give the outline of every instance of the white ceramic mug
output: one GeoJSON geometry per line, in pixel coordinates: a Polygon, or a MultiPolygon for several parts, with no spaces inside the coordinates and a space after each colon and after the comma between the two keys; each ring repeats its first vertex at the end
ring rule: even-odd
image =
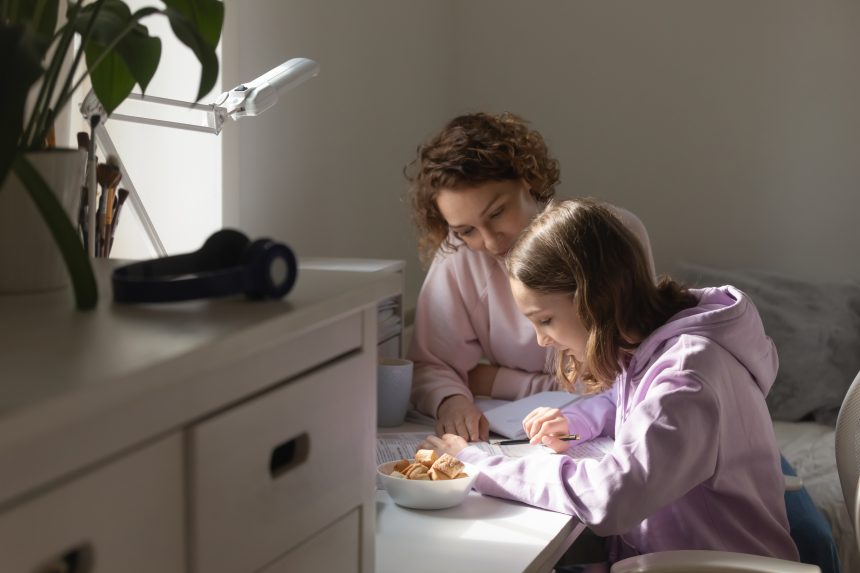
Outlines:
{"type": "Polygon", "coordinates": [[[397,426],[403,423],[410,404],[410,397],[412,381],[413,364],[411,360],[395,358],[379,358],[377,373],[377,426],[397,426]]]}

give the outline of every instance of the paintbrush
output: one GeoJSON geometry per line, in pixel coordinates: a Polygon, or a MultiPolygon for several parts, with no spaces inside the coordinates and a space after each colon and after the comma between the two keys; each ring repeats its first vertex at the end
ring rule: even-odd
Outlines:
{"type": "MultiPolygon", "coordinates": [[[[98,201],[97,216],[97,227],[95,257],[104,256],[105,243],[108,237],[107,218],[106,214],[108,198],[121,176],[117,158],[114,156],[109,156],[106,163],[97,165],[97,180],[101,190],[101,194],[98,201]]],[[[112,207],[113,201],[110,202],[112,207]]]]}
{"type": "Polygon", "coordinates": [[[100,121],[100,114],[95,114],[90,117],[91,134],[89,138],[87,172],[87,192],[88,196],[87,203],[87,242],[88,254],[92,257],[96,257],[96,205],[97,187],[96,172],[97,160],[95,150],[95,131],[100,121]]]}
{"type": "MultiPolygon", "coordinates": [[[[87,186],[88,176],[81,188],[81,195],[79,203],[79,209],[78,220],[79,230],[85,250],[87,250],[87,203],[88,195],[87,186]]],[[[77,132],[78,149],[89,150],[89,135],[85,132],[77,132]]]]}
{"type": "MultiPolygon", "coordinates": [[[[56,148],[56,131],[53,122],[48,132],[45,137],[44,146],[47,149],[52,149],[56,148]]],[[[49,117],[53,115],[53,110],[49,108],[48,111],[49,113],[49,117]]]]}
{"type": "MultiPolygon", "coordinates": [[[[122,178],[121,172],[117,164],[117,175],[107,190],[107,198],[105,204],[104,220],[105,232],[105,236],[101,246],[102,250],[102,257],[109,257],[109,243],[112,232],[113,221],[116,202],[116,190],[122,178]]],[[[109,156],[107,160],[109,166],[112,160],[116,160],[114,156],[109,156]]]]}
{"type": "Polygon", "coordinates": [[[117,193],[117,199],[115,205],[115,213],[114,213],[110,230],[110,236],[108,246],[108,257],[111,251],[114,240],[114,235],[117,228],[122,207],[129,194],[128,189],[120,188],[117,193]]]}

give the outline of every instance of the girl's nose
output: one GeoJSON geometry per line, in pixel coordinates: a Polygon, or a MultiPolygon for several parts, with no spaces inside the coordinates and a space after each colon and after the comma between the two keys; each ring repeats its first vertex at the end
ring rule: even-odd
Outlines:
{"type": "Polygon", "coordinates": [[[552,345],[552,339],[548,336],[539,332],[536,332],[537,339],[537,343],[542,347],[548,347],[552,345]]]}

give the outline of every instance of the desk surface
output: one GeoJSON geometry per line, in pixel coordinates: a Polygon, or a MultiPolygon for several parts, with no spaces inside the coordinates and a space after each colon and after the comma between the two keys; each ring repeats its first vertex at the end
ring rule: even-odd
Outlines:
{"type": "MultiPolygon", "coordinates": [[[[396,505],[385,491],[376,491],[376,573],[398,573],[407,570],[411,573],[439,573],[439,561],[433,557],[443,556],[451,571],[492,571],[496,573],[549,572],[564,552],[584,529],[584,525],[570,516],[472,492],[461,505],[448,509],[428,511],[405,508],[396,505]]],[[[401,427],[380,429],[379,432],[413,432],[433,429],[415,424],[405,424],[401,427]]]]}

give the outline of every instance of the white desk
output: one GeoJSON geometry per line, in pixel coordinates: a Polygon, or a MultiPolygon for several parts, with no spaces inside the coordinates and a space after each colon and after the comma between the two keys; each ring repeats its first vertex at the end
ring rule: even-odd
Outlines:
{"type": "MultiPolygon", "coordinates": [[[[432,511],[408,509],[396,505],[385,491],[376,491],[376,573],[399,573],[407,570],[411,573],[438,573],[440,569],[438,558],[443,557],[446,565],[443,569],[455,571],[491,571],[495,573],[548,572],[585,527],[576,518],[510,501],[481,495],[473,490],[461,505],[452,508],[432,511]]],[[[379,429],[380,432],[414,432],[433,429],[415,424],[405,424],[401,427],[379,429]]]]}
{"type": "Polygon", "coordinates": [[[393,274],[302,269],[294,290],[283,300],[251,302],[241,297],[150,305],[120,305],[111,303],[110,262],[100,258],[95,265],[102,295],[97,308],[87,313],[76,312],[68,289],[40,294],[0,296],[0,568],[4,573],[64,570],[135,573],[263,573],[306,572],[370,573],[374,570],[375,490],[374,438],[375,384],[378,301],[401,295],[402,277],[393,274]],[[339,432],[330,432],[331,419],[337,420],[339,432]],[[352,469],[349,476],[340,471],[342,464],[352,469]]]}

